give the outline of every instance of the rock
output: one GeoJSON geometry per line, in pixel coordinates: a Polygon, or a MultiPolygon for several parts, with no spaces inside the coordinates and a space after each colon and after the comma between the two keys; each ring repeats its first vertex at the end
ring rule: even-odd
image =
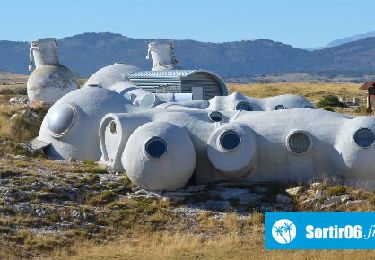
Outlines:
{"type": "Polygon", "coordinates": [[[10,98],[8,102],[9,104],[14,106],[15,105],[25,105],[29,103],[29,99],[28,98],[20,97],[13,97],[11,98],[10,98]]]}
{"type": "Polygon", "coordinates": [[[349,200],[350,200],[350,196],[348,195],[341,195],[341,203],[343,203],[349,200]]]}
{"type": "Polygon", "coordinates": [[[343,203],[349,200],[350,198],[350,196],[348,195],[342,195],[340,196],[334,196],[326,199],[321,206],[321,208],[329,207],[343,203]]]}
{"type": "Polygon", "coordinates": [[[303,187],[301,186],[296,187],[290,188],[285,190],[285,192],[292,196],[295,196],[299,194],[303,191],[303,187]]]}
{"type": "Polygon", "coordinates": [[[306,199],[300,203],[303,205],[312,206],[314,202],[316,202],[317,199],[315,198],[309,198],[307,199],[306,199]]]}
{"type": "Polygon", "coordinates": [[[292,199],[286,196],[281,194],[277,194],[276,197],[276,203],[287,204],[292,202],[292,199]]]}
{"type": "Polygon", "coordinates": [[[72,157],[69,157],[67,160],[68,163],[72,163],[76,162],[76,159],[72,157]]]}
{"type": "Polygon", "coordinates": [[[346,206],[362,205],[366,205],[370,203],[369,202],[368,200],[355,200],[353,201],[348,201],[346,202],[346,206]]]}
{"type": "Polygon", "coordinates": [[[13,114],[9,119],[9,120],[13,120],[17,118],[19,115],[20,114],[15,113],[17,114],[13,114]]]}
{"type": "Polygon", "coordinates": [[[318,199],[320,198],[322,194],[322,190],[321,189],[317,189],[314,193],[314,197],[318,199]]]}
{"type": "Polygon", "coordinates": [[[321,189],[322,188],[322,184],[318,182],[314,182],[316,183],[313,183],[309,186],[313,189],[321,189]]]}
{"type": "Polygon", "coordinates": [[[27,157],[22,155],[15,155],[14,154],[13,159],[18,160],[23,160],[27,159],[27,157]]]}

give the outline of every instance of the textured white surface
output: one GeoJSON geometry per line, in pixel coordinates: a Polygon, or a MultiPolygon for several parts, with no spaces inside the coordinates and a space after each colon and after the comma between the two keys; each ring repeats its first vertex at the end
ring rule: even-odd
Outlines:
{"type": "Polygon", "coordinates": [[[121,63],[114,63],[116,64],[106,66],[102,68],[96,72],[92,75],[90,77],[84,86],[87,86],[91,84],[97,84],[101,85],[101,87],[108,89],[115,90],[119,86],[115,87],[114,85],[119,82],[123,82],[127,80],[126,76],[130,74],[141,70],[138,67],[121,63]]]}
{"type": "Polygon", "coordinates": [[[77,89],[74,79],[73,73],[66,67],[62,65],[39,65],[31,74],[28,80],[27,85],[27,91],[30,101],[40,101],[44,102],[48,105],[53,105],[56,101],[69,92],[77,89]]]}
{"type": "Polygon", "coordinates": [[[49,110],[42,123],[37,140],[51,144],[48,150],[48,156],[53,159],[65,159],[74,158],[78,160],[100,160],[99,131],[99,124],[102,117],[111,112],[126,112],[134,106],[128,104],[124,97],[116,92],[97,87],[87,87],[70,92],[56,102],[49,110]],[[48,127],[48,118],[58,109],[60,104],[68,104],[74,107],[76,112],[75,119],[71,128],[62,137],[54,137],[51,133],[48,127]]]}
{"type": "Polygon", "coordinates": [[[246,176],[255,167],[257,155],[257,145],[255,133],[248,127],[242,124],[230,123],[232,124],[226,124],[212,134],[208,141],[207,148],[207,155],[214,168],[217,169],[218,173],[228,178],[238,178],[246,176]],[[234,131],[239,134],[241,141],[240,146],[232,151],[225,150],[220,144],[220,136],[227,131],[234,131]]]}
{"type": "Polygon", "coordinates": [[[72,72],[66,67],[59,64],[57,49],[57,43],[55,39],[40,39],[31,43],[30,54],[30,59],[34,58],[34,61],[36,68],[31,74],[27,83],[27,91],[30,102],[42,102],[47,105],[51,106],[59,99],[67,93],[76,89],[75,78],[72,72]]]}
{"type": "Polygon", "coordinates": [[[275,110],[275,107],[279,105],[283,105],[285,109],[296,108],[302,108],[309,107],[313,108],[313,104],[305,98],[301,96],[287,94],[268,98],[260,99],[244,96],[238,92],[234,92],[227,96],[217,96],[207,101],[206,100],[196,101],[170,102],[159,105],[158,108],[170,108],[174,109],[178,107],[196,108],[203,109],[225,111],[231,111],[235,110],[238,103],[242,101],[246,101],[253,109],[253,111],[264,111],[275,110]]]}
{"type": "Polygon", "coordinates": [[[196,160],[195,148],[186,130],[165,122],[148,123],[136,129],[130,136],[126,147],[122,156],[122,164],[125,166],[127,175],[132,182],[148,190],[174,190],[185,186],[190,178],[193,174],[195,168],[196,160]],[[164,140],[167,146],[167,151],[159,158],[153,158],[148,155],[145,150],[145,145],[148,140],[155,136],[164,140]]]}
{"type": "MultiPolygon", "coordinates": [[[[150,122],[156,122],[172,124],[187,130],[194,145],[196,153],[196,183],[205,183],[222,180],[239,179],[246,181],[308,181],[316,177],[331,176],[357,182],[364,182],[371,186],[375,186],[375,166],[372,160],[375,156],[375,145],[365,148],[360,148],[353,140],[353,136],[358,129],[367,128],[375,133],[375,117],[363,117],[351,118],[340,114],[317,109],[296,109],[250,112],[245,111],[223,112],[223,121],[219,123],[211,121],[206,110],[181,108],[168,110],[162,109],[154,109],[143,112],[128,114],[108,114],[102,122],[101,128],[108,128],[107,120],[114,120],[119,125],[117,135],[112,141],[118,145],[114,153],[110,156],[115,161],[117,156],[127,147],[127,140],[138,127],[150,122]],[[227,129],[232,129],[238,132],[242,141],[239,152],[225,154],[219,152],[216,145],[218,134],[223,127],[227,129]],[[290,151],[287,144],[288,135],[297,131],[307,133],[311,141],[310,147],[305,153],[297,154],[290,151]]],[[[107,142],[104,136],[101,136],[101,143],[105,146],[112,146],[111,142],[107,142]]],[[[125,149],[132,150],[131,146],[125,149]]]]}

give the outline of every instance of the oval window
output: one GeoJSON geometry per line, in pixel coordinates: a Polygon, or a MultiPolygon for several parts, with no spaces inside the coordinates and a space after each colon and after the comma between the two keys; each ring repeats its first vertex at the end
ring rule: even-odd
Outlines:
{"type": "Polygon", "coordinates": [[[291,151],[297,154],[301,154],[307,152],[310,146],[311,141],[310,140],[309,136],[305,133],[301,132],[294,132],[296,133],[292,133],[288,138],[288,146],[290,150],[291,151]]]}
{"type": "Polygon", "coordinates": [[[240,101],[236,106],[236,110],[242,110],[249,111],[253,111],[253,108],[248,102],[244,101],[240,101]]]}
{"type": "Polygon", "coordinates": [[[215,122],[219,122],[222,121],[223,116],[221,112],[217,111],[213,111],[209,113],[209,116],[211,120],[215,122]]]}
{"type": "Polygon", "coordinates": [[[371,146],[374,142],[375,140],[375,136],[373,132],[370,129],[366,128],[362,128],[358,130],[357,130],[354,135],[353,137],[354,141],[359,147],[363,148],[367,148],[371,146]]]}
{"type": "Polygon", "coordinates": [[[228,130],[228,131],[223,132],[220,137],[220,144],[222,148],[228,151],[234,150],[240,146],[241,140],[241,139],[238,133],[232,130],[228,130]]]}
{"type": "Polygon", "coordinates": [[[282,105],[277,105],[276,107],[275,105],[275,110],[279,110],[284,109],[286,108],[282,105]]]}
{"type": "Polygon", "coordinates": [[[117,134],[117,125],[115,121],[111,121],[109,125],[109,129],[111,134],[117,134]]]}
{"type": "Polygon", "coordinates": [[[152,137],[145,145],[145,150],[148,155],[153,158],[156,159],[160,158],[161,156],[167,152],[167,145],[165,141],[162,138],[158,137],[152,137]]]}
{"type": "Polygon", "coordinates": [[[59,104],[48,117],[47,122],[48,129],[49,129],[52,135],[57,137],[62,136],[73,126],[75,118],[76,112],[74,107],[68,104],[59,104]]]}

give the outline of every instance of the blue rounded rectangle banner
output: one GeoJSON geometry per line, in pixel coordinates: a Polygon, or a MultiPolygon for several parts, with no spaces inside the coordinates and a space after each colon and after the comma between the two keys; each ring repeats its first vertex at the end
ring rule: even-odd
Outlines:
{"type": "Polygon", "coordinates": [[[265,248],[268,249],[375,249],[375,212],[266,212],[265,217],[265,248]]]}

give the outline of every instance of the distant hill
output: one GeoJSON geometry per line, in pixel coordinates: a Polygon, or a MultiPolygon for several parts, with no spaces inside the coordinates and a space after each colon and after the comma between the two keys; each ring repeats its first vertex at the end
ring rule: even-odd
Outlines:
{"type": "Polygon", "coordinates": [[[371,32],[361,34],[357,34],[353,36],[340,39],[337,39],[332,41],[326,45],[327,48],[339,46],[344,44],[347,43],[362,39],[365,39],[371,37],[375,37],[375,31],[371,31],[371,32]]]}
{"type": "Polygon", "coordinates": [[[2,71],[0,69],[0,85],[3,84],[13,84],[22,83],[26,83],[28,78],[26,75],[22,74],[18,74],[2,71]]]}
{"type": "MultiPolygon", "coordinates": [[[[290,46],[282,43],[264,39],[248,41],[242,41],[219,43],[202,42],[191,40],[173,40],[175,44],[175,53],[183,68],[198,68],[210,70],[224,77],[245,77],[255,75],[289,73],[309,73],[331,75],[341,75],[358,76],[370,73],[375,71],[375,38],[368,38],[348,43],[335,47],[310,51],[290,46]]],[[[134,39],[112,33],[84,33],[58,40],[60,61],[75,72],[85,76],[89,76],[103,66],[117,62],[123,62],[135,65],[145,69],[150,69],[152,61],[146,60],[147,44],[154,39],[134,39]]],[[[27,73],[29,46],[29,42],[0,41],[0,70],[4,70],[19,73],[27,73]]]]}

